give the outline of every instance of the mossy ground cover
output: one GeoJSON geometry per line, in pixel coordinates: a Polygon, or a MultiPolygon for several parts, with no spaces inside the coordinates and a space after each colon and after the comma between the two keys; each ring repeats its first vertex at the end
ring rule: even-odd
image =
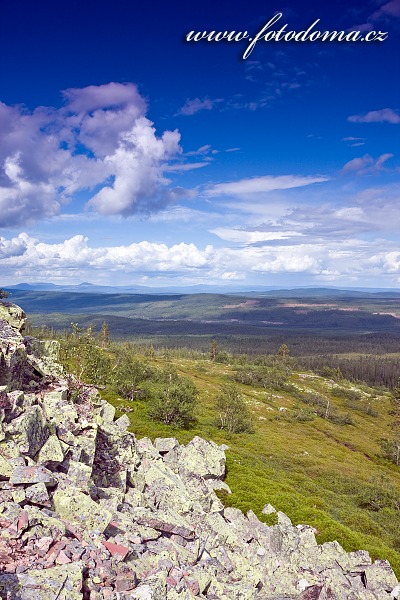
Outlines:
{"type": "MultiPolygon", "coordinates": [[[[117,407],[120,415],[126,408],[131,419],[131,430],[139,437],[176,436],[181,443],[187,443],[195,434],[229,446],[227,453],[227,482],[232,491],[231,496],[222,492],[221,497],[226,505],[234,506],[244,511],[251,509],[264,521],[269,522],[274,519],[261,514],[262,508],[267,503],[284,512],[296,523],[306,523],[316,528],[318,543],[336,539],[346,550],[367,549],[374,558],[387,558],[400,577],[400,469],[380,456],[379,440],[390,433],[389,396],[386,392],[344,382],[336,382],[307,373],[292,372],[286,390],[271,390],[239,384],[239,388],[254,417],[254,434],[229,434],[218,429],[215,408],[215,399],[222,385],[233,378],[235,366],[204,360],[169,358],[168,362],[173,364],[179,373],[192,379],[199,391],[198,423],[186,431],[149,420],[146,401],[127,401],[105,391],[104,396],[117,407]],[[329,402],[329,411],[338,415],[350,415],[352,424],[342,424],[314,415],[306,422],[298,418],[300,408],[312,412],[313,406],[303,402],[300,397],[315,394],[329,402]],[[336,393],[339,386],[343,393],[336,393]]],[[[159,367],[165,366],[166,359],[160,356],[152,360],[159,367]]]]}

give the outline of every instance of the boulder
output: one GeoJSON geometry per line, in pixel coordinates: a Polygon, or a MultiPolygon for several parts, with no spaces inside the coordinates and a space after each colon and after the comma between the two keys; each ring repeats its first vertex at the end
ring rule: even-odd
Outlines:
{"type": "Polygon", "coordinates": [[[4,300],[0,300],[0,336],[2,330],[1,325],[7,324],[16,332],[22,332],[25,326],[26,319],[26,315],[24,311],[18,306],[10,302],[4,300]]]}
{"type": "Polygon", "coordinates": [[[12,600],[80,600],[84,597],[81,592],[82,586],[82,563],[76,563],[40,570],[30,570],[24,573],[14,575],[8,574],[4,575],[0,574],[0,590],[5,590],[10,594],[3,597],[12,600]]]}

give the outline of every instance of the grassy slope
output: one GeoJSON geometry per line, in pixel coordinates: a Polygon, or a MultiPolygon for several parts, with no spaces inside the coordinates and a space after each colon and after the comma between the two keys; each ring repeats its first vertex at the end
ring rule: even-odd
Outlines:
{"type": "MultiPolygon", "coordinates": [[[[372,406],[379,416],[373,417],[357,410],[349,410],[342,400],[331,398],[332,405],[340,414],[351,412],[355,425],[337,425],[318,417],[313,421],[304,423],[291,420],[290,416],[299,402],[286,392],[265,393],[260,387],[240,386],[254,415],[256,424],[254,434],[227,435],[216,428],[213,402],[220,385],[229,379],[233,371],[229,366],[205,361],[174,359],[174,364],[180,373],[191,377],[200,391],[199,421],[197,426],[189,431],[176,430],[147,420],[145,403],[137,402],[133,404],[113,398],[109,398],[118,408],[131,407],[131,428],[138,437],[175,436],[182,442],[188,442],[195,434],[230,446],[227,452],[227,482],[233,493],[222,498],[225,503],[245,510],[252,509],[261,519],[268,520],[260,513],[267,501],[290,516],[294,523],[307,523],[317,528],[319,542],[336,539],[348,550],[367,548],[374,558],[387,558],[400,576],[400,502],[396,502],[400,489],[400,470],[378,456],[379,450],[377,440],[389,434],[388,395],[382,394],[372,399],[372,406]],[[370,510],[381,502],[387,505],[379,510],[370,510]],[[287,411],[279,411],[279,407],[286,407],[287,411]],[[367,502],[367,509],[360,507],[367,502]],[[390,499],[384,498],[389,493],[390,499]]],[[[304,390],[312,390],[330,397],[332,382],[322,378],[305,376],[296,372],[292,377],[292,383],[304,390]]],[[[361,407],[371,400],[366,394],[364,400],[358,400],[361,407]]],[[[162,358],[157,358],[157,365],[164,362],[162,358]]]]}

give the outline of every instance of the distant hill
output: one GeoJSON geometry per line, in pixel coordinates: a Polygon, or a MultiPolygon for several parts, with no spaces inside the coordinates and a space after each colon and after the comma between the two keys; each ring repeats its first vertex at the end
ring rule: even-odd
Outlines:
{"type": "Polygon", "coordinates": [[[86,282],[78,284],[59,285],[47,282],[36,282],[34,283],[20,283],[15,285],[7,286],[7,290],[36,291],[49,291],[106,294],[196,294],[202,293],[219,294],[228,294],[232,295],[243,294],[250,296],[261,296],[294,298],[303,297],[335,297],[344,296],[358,298],[379,295],[389,297],[400,296],[400,290],[395,288],[348,288],[326,287],[297,287],[293,288],[274,286],[261,286],[257,288],[253,286],[223,286],[205,285],[153,287],[140,285],[124,286],[108,286],[93,284],[86,282]]]}

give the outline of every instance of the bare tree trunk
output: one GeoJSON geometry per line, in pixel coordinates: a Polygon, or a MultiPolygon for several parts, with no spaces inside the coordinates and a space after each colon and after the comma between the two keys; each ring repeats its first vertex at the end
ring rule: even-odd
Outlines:
{"type": "Polygon", "coordinates": [[[327,419],[328,419],[329,413],[330,401],[328,398],[326,410],[324,418],[327,419]]]}

